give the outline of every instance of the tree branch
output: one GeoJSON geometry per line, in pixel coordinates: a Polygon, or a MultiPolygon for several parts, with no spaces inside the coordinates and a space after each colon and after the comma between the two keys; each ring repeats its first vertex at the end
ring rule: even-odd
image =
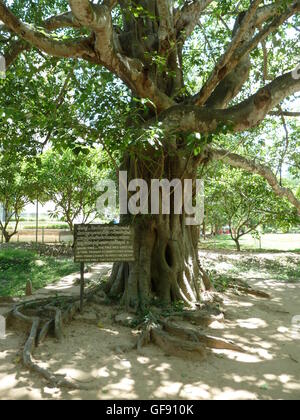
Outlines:
{"type": "Polygon", "coordinates": [[[76,28],[76,29],[81,27],[81,24],[75,19],[73,14],[71,12],[67,12],[62,14],[50,17],[44,21],[43,26],[49,31],[53,31],[58,29],[67,28],[76,28]]]}
{"type": "Polygon", "coordinates": [[[103,4],[101,5],[96,5],[92,4],[89,0],[69,0],[69,2],[73,15],[80,24],[96,32],[98,29],[102,29],[110,22],[106,21],[110,18],[111,9],[116,2],[112,3],[112,5],[103,4]]]}
{"type": "MultiPolygon", "coordinates": [[[[249,77],[251,66],[250,56],[248,53],[240,62],[218,85],[205,104],[205,105],[209,107],[223,109],[227,107],[231,100],[235,98],[249,77]]],[[[280,9],[284,4],[283,0],[279,0],[272,4],[258,8],[252,20],[249,28],[243,38],[243,42],[249,41],[254,35],[256,28],[260,28],[268,20],[275,17],[280,11],[280,9]]],[[[233,32],[233,36],[238,30],[243,21],[242,19],[246,12],[243,12],[237,17],[235,26],[233,32]]],[[[226,22],[224,22],[225,26],[226,22]]]]}
{"type": "Polygon", "coordinates": [[[69,0],[73,13],[80,22],[82,24],[92,29],[95,33],[95,39],[94,48],[100,63],[123,80],[126,85],[139,97],[150,99],[156,107],[158,112],[166,109],[174,105],[174,101],[161,91],[147,73],[141,60],[130,58],[121,53],[113,26],[111,14],[111,9],[116,3],[112,1],[110,7],[104,4],[100,6],[94,6],[87,0],[82,1],[78,0],[69,0]]]}
{"type": "Polygon", "coordinates": [[[159,44],[159,52],[163,51],[165,47],[170,48],[170,43],[171,42],[167,41],[172,39],[174,34],[174,25],[173,12],[172,1],[168,0],[157,0],[156,6],[157,5],[159,20],[158,34],[159,44]]]}
{"type": "Polygon", "coordinates": [[[75,39],[63,41],[54,39],[52,36],[44,31],[40,31],[22,22],[5,6],[4,2],[0,0],[0,18],[8,28],[21,38],[37,48],[52,56],[68,58],[88,56],[94,56],[94,52],[90,45],[90,40],[86,38],[75,39]]]}
{"type": "Polygon", "coordinates": [[[269,115],[273,116],[277,116],[294,117],[300,117],[300,112],[283,111],[273,111],[269,113],[269,115]]]}
{"type": "Polygon", "coordinates": [[[272,188],[275,194],[280,197],[286,198],[292,205],[296,207],[296,208],[300,216],[300,202],[291,190],[280,185],[275,175],[269,167],[265,165],[260,164],[255,161],[251,161],[237,154],[231,153],[225,150],[215,149],[209,149],[209,154],[212,159],[222,161],[227,164],[236,168],[242,169],[248,172],[256,174],[262,176],[269,184],[272,188]]]}
{"type": "Polygon", "coordinates": [[[300,10],[300,0],[297,1],[287,8],[285,12],[280,14],[274,18],[272,22],[264,27],[260,32],[251,39],[243,44],[242,41],[245,41],[244,35],[250,27],[261,0],[257,0],[252,3],[252,5],[244,18],[240,27],[226,51],[217,64],[208,80],[197,95],[193,99],[193,103],[199,106],[203,106],[210,97],[213,92],[222,80],[233,71],[242,60],[245,57],[272,33],[288,19],[300,10]]]}
{"type": "Polygon", "coordinates": [[[257,27],[259,27],[265,23],[265,22],[274,17],[282,12],[282,7],[286,4],[285,0],[278,0],[273,3],[265,6],[260,7],[257,11],[255,16],[254,25],[257,27]]]}
{"type": "Polygon", "coordinates": [[[285,99],[300,90],[300,79],[294,79],[292,71],[276,79],[271,83],[261,89],[255,94],[243,102],[233,107],[224,110],[186,105],[178,105],[171,108],[160,115],[159,122],[163,123],[164,129],[168,132],[196,132],[204,134],[211,134],[216,133],[219,129],[237,132],[248,130],[258,125],[265,118],[267,114],[285,99]]]}
{"type": "MultiPolygon", "coordinates": [[[[248,80],[250,74],[251,64],[250,55],[244,57],[234,70],[232,71],[220,82],[211,95],[205,105],[209,107],[223,109],[227,107],[230,102],[240,91],[245,82],[248,80]]],[[[239,31],[243,20],[244,13],[242,13],[237,17],[233,31],[232,37],[234,38],[235,34],[239,31]]],[[[248,39],[252,37],[255,31],[255,27],[253,24],[252,27],[248,29],[247,34],[242,37],[243,40],[248,39]]]]}
{"type": "Polygon", "coordinates": [[[11,42],[13,43],[9,46],[9,50],[4,54],[5,60],[6,69],[7,69],[14,63],[21,53],[31,48],[28,43],[22,40],[18,40],[18,41],[11,42]]]}
{"type": "MultiPolygon", "coordinates": [[[[62,14],[51,17],[47,19],[43,22],[43,27],[48,31],[54,31],[58,29],[67,28],[80,28],[81,26],[73,17],[72,13],[68,12],[62,14]]],[[[6,68],[8,69],[12,65],[22,52],[31,50],[31,45],[23,40],[17,40],[19,41],[14,41],[9,45],[8,50],[5,56],[6,68]]],[[[2,30],[6,30],[10,32],[15,33],[10,30],[5,26],[3,24],[0,28],[2,30]]]]}
{"type": "Polygon", "coordinates": [[[198,23],[201,15],[206,8],[211,4],[213,0],[196,0],[192,1],[186,1],[186,2],[182,9],[175,11],[175,17],[177,37],[183,41],[189,37],[192,33],[195,27],[198,23]]]}
{"type": "Polygon", "coordinates": [[[249,53],[255,48],[256,48],[259,43],[267,39],[268,36],[275,31],[286,21],[292,16],[300,11],[300,0],[298,0],[286,9],[285,13],[280,13],[270,24],[265,26],[254,38],[247,43],[238,51],[234,58],[234,63],[239,62],[242,57],[249,53]]]}
{"type": "MultiPolygon", "coordinates": [[[[117,3],[114,1],[109,1],[102,5],[92,5],[87,1],[70,0],[71,6],[76,17],[75,21],[70,14],[65,14],[55,17],[50,18],[45,24],[49,29],[53,30],[57,29],[60,25],[66,25],[70,23],[77,25],[77,21],[81,24],[88,24],[90,28],[94,30],[93,40],[90,38],[82,38],[77,40],[61,41],[56,40],[49,34],[44,31],[37,30],[22,22],[4,5],[3,1],[0,0],[0,18],[9,29],[31,45],[54,57],[75,58],[83,58],[104,66],[123,80],[125,84],[130,87],[137,96],[150,99],[155,105],[158,112],[166,109],[174,105],[174,101],[161,91],[147,73],[142,62],[137,59],[132,59],[121,54],[118,48],[112,22],[110,9],[117,3]]],[[[20,43],[8,60],[10,64],[24,49],[20,43]]]]}

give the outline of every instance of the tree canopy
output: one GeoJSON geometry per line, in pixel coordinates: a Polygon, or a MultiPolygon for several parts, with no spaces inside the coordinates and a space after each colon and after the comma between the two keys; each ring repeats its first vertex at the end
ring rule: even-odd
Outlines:
{"type": "MultiPolygon", "coordinates": [[[[198,150],[212,143],[220,146],[218,133],[232,133],[252,130],[267,116],[270,125],[290,125],[291,118],[298,116],[299,100],[295,95],[299,90],[299,71],[297,58],[300,51],[298,36],[300,1],[283,0],[274,2],[258,1],[193,1],[107,1],[97,4],[86,1],[46,1],[36,3],[21,1],[0,2],[1,43],[7,66],[7,81],[1,81],[2,132],[12,131],[15,138],[22,129],[22,145],[27,137],[28,148],[37,149],[50,140],[76,148],[81,135],[86,143],[96,140],[103,143],[113,153],[122,154],[129,144],[135,151],[142,148],[140,143],[151,142],[163,128],[164,135],[185,134],[185,148],[198,150]],[[202,133],[199,139],[190,138],[194,132],[202,133]],[[125,124],[129,114],[133,125],[125,124]],[[123,135],[115,141],[117,133],[123,135]]],[[[278,195],[285,195],[300,210],[299,202],[293,193],[281,187],[273,167],[270,171],[257,163],[217,150],[210,153],[210,159],[224,159],[230,164],[265,176],[278,195]]],[[[297,160],[297,149],[289,147],[279,138],[276,147],[280,159],[286,159],[287,149],[294,151],[297,160]]],[[[299,137],[299,125],[293,121],[292,136],[296,144],[299,137]]]]}

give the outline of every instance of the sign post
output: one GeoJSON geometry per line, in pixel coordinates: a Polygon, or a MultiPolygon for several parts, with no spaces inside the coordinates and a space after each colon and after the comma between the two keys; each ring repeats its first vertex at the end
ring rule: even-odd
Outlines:
{"type": "Polygon", "coordinates": [[[84,299],[84,287],[85,283],[84,278],[84,268],[86,263],[103,263],[126,262],[131,262],[135,261],[134,244],[134,237],[133,230],[130,226],[116,225],[102,225],[90,224],[92,225],[76,224],[74,232],[74,261],[80,264],[80,310],[83,311],[84,299]]]}
{"type": "Polygon", "coordinates": [[[84,300],[84,290],[85,286],[84,273],[85,267],[83,262],[81,263],[80,264],[80,310],[81,314],[83,312],[84,300]]]}
{"type": "Polygon", "coordinates": [[[36,247],[38,250],[38,237],[39,221],[39,202],[37,197],[36,202],[36,247]]]}

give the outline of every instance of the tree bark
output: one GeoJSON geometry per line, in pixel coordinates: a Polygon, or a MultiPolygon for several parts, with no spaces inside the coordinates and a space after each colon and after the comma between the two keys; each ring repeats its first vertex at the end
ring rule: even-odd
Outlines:
{"type": "Polygon", "coordinates": [[[5,243],[9,243],[12,237],[17,234],[17,231],[14,232],[10,234],[6,229],[7,228],[3,228],[2,231],[3,236],[5,241],[5,243]]]}
{"type": "Polygon", "coordinates": [[[239,240],[240,239],[233,239],[235,243],[237,250],[239,253],[241,250],[241,246],[239,240]]]}
{"type": "MultiPolygon", "coordinates": [[[[186,216],[183,209],[182,214],[175,214],[174,207],[174,193],[170,192],[171,214],[163,214],[151,215],[151,210],[149,206],[149,215],[137,215],[128,222],[133,225],[135,236],[135,262],[115,264],[105,290],[111,298],[120,298],[124,306],[136,308],[146,306],[154,301],[169,304],[176,301],[181,301],[190,306],[201,300],[201,292],[210,289],[210,282],[203,269],[199,260],[198,247],[201,226],[186,226],[186,216]]],[[[159,174],[157,178],[171,181],[175,179],[191,179],[195,182],[198,162],[191,160],[189,165],[184,157],[165,158],[153,168],[140,168],[138,172],[133,158],[127,159],[126,165],[129,180],[141,178],[148,181],[149,192],[151,187],[151,179],[156,177],[150,174],[159,174]]],[[[121,223],[128,221],[128,215],[121,219],[121,223]]]]}

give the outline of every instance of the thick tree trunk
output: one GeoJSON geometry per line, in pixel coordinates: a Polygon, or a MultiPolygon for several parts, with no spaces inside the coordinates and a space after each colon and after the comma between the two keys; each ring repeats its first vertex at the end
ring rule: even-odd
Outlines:
{"type": "Polygon", "coordinates": [[[149,221],[136,220],[134,228],[135,232],[136,261],[132,263],[115,264],[112,274],[106,290],[111,297],[120,297],[124,306],[135,307],[147,305],[154,299],[167,304],[177,301],[183,301],[189,305],[200,301],[200,293],[210,287],[200,264],[198,253],[199,227],[184,226],[184,217],[173,215],[160,215],[149,221]]]}
{"type": "MultiPolygon", "coordinates": [[[[167,215],[137,216],[131,220],[135,230],[136,262],[129,264],[115,264],[111,278],[107,285],[107,291],[110,296],[119,297],[126,306],[135,307],[146,305],[154,299],[167,303],[180,300],[190,305],[200,300],[201,292],[210,288],[210,283],[201,266],[198,256],[198,242],[200,238],[200,226],[186,226],[184,213],[178,216],[171,205],[171,214],[167,215]]],[[[150,18],[146,15],[135,17],[124,8],[125,2],[120,2],[123,13],[124,30],[120,40],[123,49],[128,56],[139,59],[144,62],[148,77],[155,81],[160,91],[169,98],[180,96],[184,87],[182,73],[182,43],[176,43],[177,32],[175,28],[172,1],[144,0],[142,4],[144,9],[148,11],[150,18]],[[152,57],[158,55],[163,58],[164,65],[159,65],[152,57]]],[[[150,188],[151,179],[181,180],[190,179],[195,180],[201,157],[195,157],[192,149],[188,152],[186,138],[179,134],[157,141],[157,145],[150,150],[143,149],[142,142],[136,144],[124,166],[128,173],[128,179],[144,179],[150,188]]],[[[155,114],[150,106],[149,113],[141,115],[141,121],[151,119],[160,110],[156,107],[155,114]]]]}
{"type": "MultiPolygon", "coordinates": [[[[122,303],[128,307],[144,307],[155,300],[167,304],[177,301],[182,301],[188,305],[192,305],[201,300],[201,292],[211,289],[210,282],[199,261],[198,248],[201,226],[186,226],[186,214],[174,214],[174,194],[170,196],[171,206],[171,214],[145,215],[139,215],[132,218],[131,222],[134,228],[135,238],[135,251],[136,261],[132,263],[115,264],[111,277],[107,285],[106,290],[110,297],[120,298],[122,303]]],[[[160,171],[160,179],[164,178],[170,181],[177,179],[196,179],[197,167],[196,163],[191,159],[191,165],[187,164],[187,159],[176,156],[163,161],[160,171]]],[[[157,168],[147,168],[146,173],[141,169],[137,174],[131,158],[127,165],[129,178],[143,178],[150,186],[151,174],[158,174],[157,168]]]]}

